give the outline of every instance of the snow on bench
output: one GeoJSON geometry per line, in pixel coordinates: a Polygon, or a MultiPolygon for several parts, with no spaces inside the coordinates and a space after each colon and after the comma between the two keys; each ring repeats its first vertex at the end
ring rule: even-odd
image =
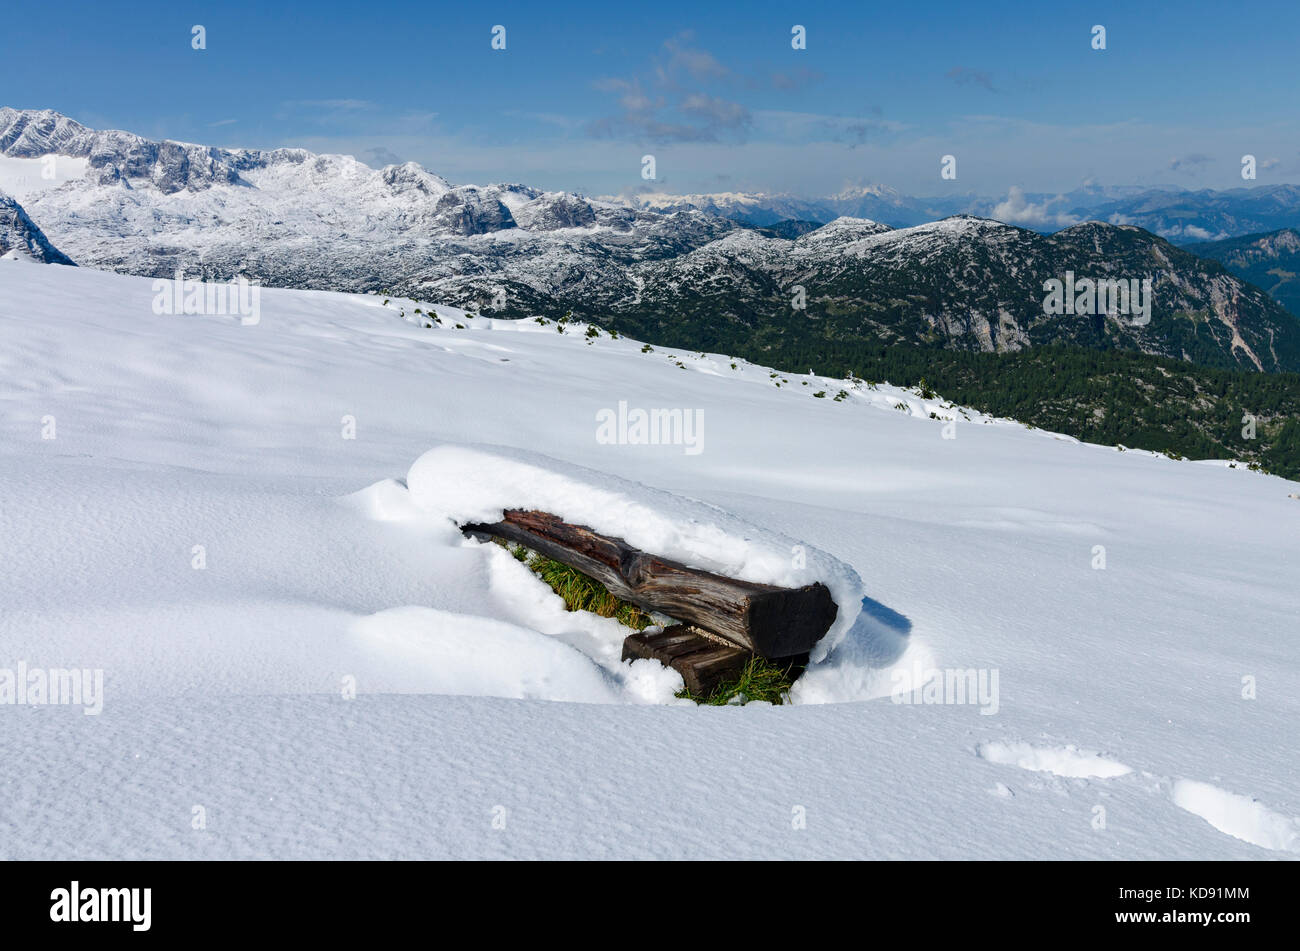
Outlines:
{"type": "Polygon", "coordinates": [[[618,598],[690,625],[628,636],[624,643],[623,658],[652,657],[681,672],[688,688],[699,693],[754,654],[775,659],[806,656],[819,660],[846,634],[860,610],[863,585],[853,569],[817,549],[747,523],[721,509],[604,474],[524,453],[501,454],[445,445],[429,451],[413,465],[407,480],[412,500],[423,510],[445,517],[470,536],[493,537],[517,543],[594,577],[618,598]]]}
{"type": "Polygon", "coordinates": [[[545,512],[506,510],[502,520],[491,524],[471,523],[461,526],[466,535],[494,537],[520,544],[595,578],[619,599],[690,624],[695,629],[631,634],[624,640],[623,659],[653,658],[679,671],[692,693],[706,693],[722,678],[744,666],[750,653],[773,659],[805,657],[828,630],[839,612],[826,586],[818,582],[798,588],[735,580],[638,550],[619,538],[603,535],[545,512]]]}
{"type": "Polygon", "coordinates": [[[603,535],[583,526],[571,524],[547,512],[507,510],[502,520],[491,524],[471,523],[462,526],[463,533],[490,536],[517,543],[563,563],[597,580],[617,597],[642,608],[691,623],[731,643],[767,658],[784,658],[807,654],[833,623],[838,610],[826,586],[818,582],[795,589],[732,579],[641,551],[619,538],[603,535]]]}

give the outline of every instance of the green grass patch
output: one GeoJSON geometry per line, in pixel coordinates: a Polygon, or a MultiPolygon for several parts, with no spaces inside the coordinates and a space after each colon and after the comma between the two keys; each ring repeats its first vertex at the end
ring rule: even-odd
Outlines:
{"type": "MultiPolygon", "coordinates": [[[[524,546],[493,539],[507,549],[511,555],[539,576],[564,602],[568,611],[588,611],[602,617],[612,618],[639,632],[654,623],[649,614],[640,608],[615,596],[598,581],[563,563],[533,551],[524,546]]],[[[778,705],[787,702],[789,690],[806,665],[796,661],[775,661],[753,656],[736,676],[722,682],[707,696],[697,696],[684,689],[675,695],[705,705],[720,706],[736,702],[765,701],[778,705]]]]}
{"type": "Polygon", "coordinates": [[[612,618],[637,631],[642,631],[652,623],[650,616],[640,608],[615,596],[598,581],[567,565],[518,545],[506,545],[511,554],[535,573],[559,595],[569,611],[588,611],[602,617],[612,618]]]}
{"type": "Polygon", "coordinates": [[[803,672],[804,664],[791,661],[776,661],[754,656],[735,677],[721,682],[708,696],[701,697],[684,690],[677,693],[677,697],[688,699],[703,705],[720,706],[738,702],[764,701],[779,705],[788,702],[788,693],[797,677],[803,672]]]}

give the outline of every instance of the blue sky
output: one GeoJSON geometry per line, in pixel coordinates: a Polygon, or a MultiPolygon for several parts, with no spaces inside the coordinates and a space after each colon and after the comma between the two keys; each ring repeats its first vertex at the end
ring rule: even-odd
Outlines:
{"type": "Polygon", "coordinates": [[[641,156],[655,155],[658,190],[677,192],[759,190],[817,196],[857,184],[884,183],[908,194],[1062,192],[1086,183],[1239,187],[1241,155],[1257,156],[1260,184],[1300,180],[1300,3],[1103,2],[747,3],[367,3],[143,2],[11,4],[0,31],[0,105],[58,110],[94,127],[224,146],[293,146],[352,154],[374,165],[412,159],[456,182],[513,181],[602,195],[643,189],[641,156]],[[939,178],[944,154],[957,156],[957,181],[939,178]],[[1106,26],[1107,50],[1091,49],[1091,29],[1106,26]],[[194,24],[206,27],[206,50],[190,48],[194,24]],[[791,29],[806,27],[807,49],[791,49],[791,29]],[[491,49],[491,29],[506,27],[506,50],[491,49]]]}

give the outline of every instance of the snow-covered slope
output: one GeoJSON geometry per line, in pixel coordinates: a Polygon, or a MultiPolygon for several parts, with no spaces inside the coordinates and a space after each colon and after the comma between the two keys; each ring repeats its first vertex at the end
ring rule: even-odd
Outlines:
{"type": "Polygon", "coordinates": [[[495,321],[421,303],[323,292],[263,290],[259,318],[156,314],[150,280],[0,260],[0,700],[6,669],[101,668],[103,708],[1,704],[0,857],[491,856],[1286,858],[1300,853],[1297,738],[1300,690],[1297,485],[1242,469],[1098,447],[982,417],[893,387],[779,374],[720,355],[672,352],[552,323],[495,321]],[[652,663],[620,664],[616,622],[566,613],[553,593],[498,547],[464,540],[450,521],[506,504],[514,486],[580,517],[623,527],[687,557],[768,577],[805,569],[835,581],[847,621],[796,687],[793,705],[699,708],[673,698],[678,676],[652,663]],[[621,406],[698,412],[699,446],[618,444],[599,438],[598,413],[621,406]],[[931,701],[948,671],[970,671],[991,690],[972,703],[893,703],[896,685],[929,683],[931,701]]]}

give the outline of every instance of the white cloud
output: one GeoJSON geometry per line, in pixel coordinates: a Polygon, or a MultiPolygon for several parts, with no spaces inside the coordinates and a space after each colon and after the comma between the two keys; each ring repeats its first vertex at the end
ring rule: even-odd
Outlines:
{"type": "Polygon", "coordinates": [[[1021,225],[1032,228],[1067,227],[1078,223],[1081,219],[1066,212],[1054,211],[1050,208],[1060,197],[1036,203],[1027,200],[1022,189],[1018,186],[1013,186],[1009,189],[1008,197],[993,208],[991,217],[1009,224],[1021,225]]]}

